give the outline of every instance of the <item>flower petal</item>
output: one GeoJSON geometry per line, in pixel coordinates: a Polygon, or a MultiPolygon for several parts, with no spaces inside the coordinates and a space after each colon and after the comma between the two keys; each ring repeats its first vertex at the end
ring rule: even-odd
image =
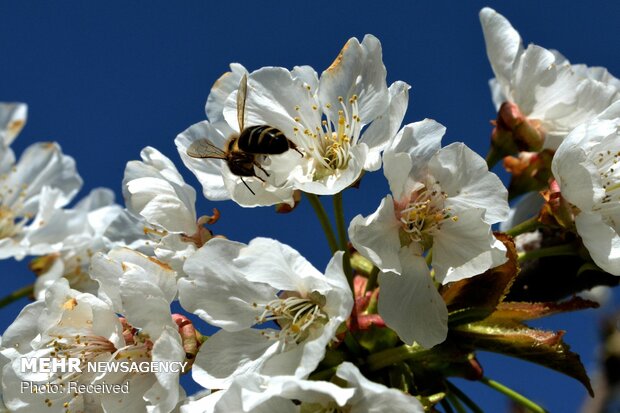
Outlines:
{"type": "Polygon", "coordinates": [[[400,224],[395,215],[393,198],[389,195],[382,200],[380,205],[374,213],[365,218],[360,215],[356,216],[350,223],[348,231],[349,237],[354,247],[364,256],[373,262],[381,271],[390,271],[401,274],[402,269],[398,253],[400,246],[399,232],[400,224]]]}
{"type": "Polygon", "coordinates": [[[379,305],[379,313],[389,327],[393,329],[405,343],[410,344],[416,342],[426,348],[430,348],[446,340],[448,329],[448,312],[445,304],[434,284],[424,257],[417,255],[412,248],[403,248],[399,254],[403,269],[402,275],[389,272],[381,273],[379,279],[380,288],[379,305]]]}

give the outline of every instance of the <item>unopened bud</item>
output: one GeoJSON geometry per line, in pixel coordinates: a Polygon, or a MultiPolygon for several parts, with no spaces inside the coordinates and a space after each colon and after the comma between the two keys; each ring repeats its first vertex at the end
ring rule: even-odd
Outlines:
{"type": "Polygon", "coordinates": [[[504,167],[512,176],[510,184],[509,191],[511,198],[522,194],[528,192],[541,190],[546,187],[547,183],[552,176],[551,165],[553,154],[548,149],[541,152],[519,152],[518,157],[510,156],[504,157],[504,167]]]}
{"type": "Polygon", "coordinates": [[[185,374],[192,366],[199,348],[202,343],[201,336],[194,327],[192,321],[185,316],[180,314],[173,314],[172,319],[178,327],[178,330],[181,337],[182,343],[185,353],[185,358],[188,363],[184,371],[185,374]]]}
{"type": "Polygon", "coordinates": [[[571,230],[574,226],[574,214],[573,207],[562,197],[558,183],[554,180],[551,180],[549,184],[549,189],[541,192],[541,194],[545,200],[545,204],[544,204],[540,214],[540,221],[548,225],[557,225],[571,230]]]}
{"type": "Polygon", "coordinates": [[[507,155],[515,155],[521,151],[537,152],[542,150],[544,139],[544,134],[538,121],[527,119],[516,104],[511,102],[504,102],[499,109],[497,119],[493,123],[495,127],[492,133],[491,140],[491,165],[507,155]]]}

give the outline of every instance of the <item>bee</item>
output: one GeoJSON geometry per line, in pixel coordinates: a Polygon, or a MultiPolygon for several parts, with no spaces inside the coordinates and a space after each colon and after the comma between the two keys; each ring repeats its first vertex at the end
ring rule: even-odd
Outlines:
{"type": "Polygon", "coordinates": [[[253,195],[255,194],[242,177],[255,177],[264,182],[266,181],[256,174],[255,166],[268,177],[269,173],[264,169],[258,161],[259,155],[275,155],[284,153],[289,149],[293,149],[303,156],[294,143],[289,140],[279,129],[266,125],[258,125],[244,128],[245,103],[247,94],[247,75],[244,74],[239,86],[237,97],[237,117],[240,134],[234,134],[228,138],[223,149],[218,147],[205,138],[198,139],[191,144],[187,150],[187,155],[194,158],[206,158],[221,159],[226,161],[228,168],[234,175],[239,176],[244,184],[253,195]]]}

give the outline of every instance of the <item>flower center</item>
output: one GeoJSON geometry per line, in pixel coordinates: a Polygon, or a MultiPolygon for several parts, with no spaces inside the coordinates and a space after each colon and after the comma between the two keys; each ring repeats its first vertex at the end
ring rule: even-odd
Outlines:
{"type": "Polygon", "coordinates": [[[313,326],[325,324],[329,318],[322,308],[326,305],[326,298],[318,292],[314,291],[306,297],[301,297],[294,293],[284,293],[278,298],[264,305],[263,312],[260,316],[256,317],[257,324],[261,324],[269,321],[274,321],[280,326],[281,331],[271,338],[282,339],[286,342],[293,342],[300,343],[308,336],[310,331],[313,326]]]}
{"type": "MultiPolygon", "coordinates": [[[[58,334],[49,336],[53,338],[46,346],[50,349],[50,356],[60,360],[72,358],[76,358],[80,360],[80,368],[82,372],[86,372],[88,362],[93,361],[103,355],[110,357],[116,350],[115,346],[109,340],[104,337],[95,335],[82,335],[78,334],[72,335],[63,335],[58,334]]],[[[71,372],[65,375],[58,374],[56,378],[53,382],[60,383],[66,382],[71,380],[75,381],[81,374],[80,372],[71,372]]]]}
{"type": "Polygon", "coordinates": [[[620,152],[614,152],[608,150],[599,152],[594,155],[594,162],[598,170],[600,181],[605,193],[602,199],[593,206],[592,210],[608,216],[620,212],[620,167],[618,164],[620,161],[620,152]]]}
{"type": "MultiPolygon", "coordinates": [[[[338,119],[334,121],[326,114],[320,125],[313,125],[303,117],[299,106],[294,107],[300,115],[294,118],[298,125],[294,129],[294,135],[303,135],[300,145],[306,153],[310,154],[315,161],[314,179],[317,180],[333,174],[337,171],[347,168],[350,156],[350,148],[357,143],[362,126],[359,114],[357,95],[353,95],[348,101],[348,105],[343,97],[338,98],[339,104],[341,108],[338,112],[338,119]]],[[[313,105],[312,110],[317,111],[319,106],[313,105]]],[[[327,109],[331,108],[331,104],[327,104],[327,109]]]]}
{"type": "Polygon", "coordinates": [[[441,191],[440,185],[437,182],[428,184],[413,192],[405,202],[395,203],[395,209],[397,218],[401,223],[401,244],[408,245],[412,242],[421,243],[425,249],[432,247],[432,238],[435,233],[440,230],[443,221],[449,219],[457,222],[458,218],[449,207],[444,207],[444,201],[448,195],[441,191]]]}

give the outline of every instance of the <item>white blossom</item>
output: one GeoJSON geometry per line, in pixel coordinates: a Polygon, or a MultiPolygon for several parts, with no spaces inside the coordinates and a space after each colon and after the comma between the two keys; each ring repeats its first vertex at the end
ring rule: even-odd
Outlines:
{"type": "Polygon", "coordinates": [[[41,232],[46,232],[49,239],[62,239],[62,246],[58,252],[36,258],[30,263],[30,268],[37,273],[34,291],[35,297],[42,299],[46,290],[57,278],[64,277],[68,279],[72,288],[82,292],[97,293],[97,284],[88,274],[92,256],[98,252],[105,252],[116,246],[126,246],[137,249],[148,250],[148,242],[143,232],[143,227],[138,222],[132,221],[132,217],[119,205],[114,203],[114,194],[111,190],[104,188],[97,188],[70,209],[64,209],[58,213],[54,224],[46,226],[41,232]]]}
{"type": "Polygon", "coordinates": [[[295,250],[274,240],[257,237],[248,245],[223,239],[212,239],[187,260],[184,269],[188,277],[179,280],[179,299],[182,306],[211,324],[223,328],[202,344],[193,368],[193,378],[206,388],[227,388],[236,375],[251,372],[269,375],[289,374],[304,378],[316,368],[325,353],[326,347],[335,337],[337,328],[348,318],[353,306],[353,298],[342,269],[342,252],[337,253],[329,263],[324,275],[316,269],[295,250]],[[274,322],[278,328],[255,328],[267,322],[274,322]]]}
{"type": "Polygon", "coordinates": [[[126,167],[123,183],[123,191],[128,210],[144,219],[148,225],[144,227],[144,232],[153,240],[156,256],[180,272],[186,258],[192,254],[210,238],[211,234],[203,225],[208,222],[211,217],[205,216],[197,218],[195,207],[196,195],[194,188],[187,184],[174,165],[170,160],[154,148],[148,147],[143,149],[141,153],[142,161],[129,161],[126,167]]]}
{"type": "Polygon", "coordinates": [[[443,341],[447,333],[447,310],[435,287],[423,254],[432,249],[432,264],[435,282],[446,283],[477,275],[504,262],[506,249],[492,234],[491,225],[506,218],[508,213],[507,192],[498,177],[489,172],[483,159],[460,142],[441,148],[441,140],[446,128],[429,119],[405,126],[384,152],[384,171],[389,182],[392,194],[383,199],[377,211],[365,218],[358,214],[349,225],[349,236],[355,248],[374,263],[383,272],[380,277],[379,313],[388,325],[397,331],[400,337],[407,343],[417,342],[428,348],[443,341]]]}
{"type": "Polygon", "coordinates": [[[584,65],[572,65],[560,53],[532,44],[525,48],[519,34],[503,16],[491,8],[484,8],[479,12],[486,44],[487,52],[495,77],[490,82],[494,102],[497,110],[505,100],[516,104],[522,113],[535,125],[541,127],[545,137],[544,147],[555,150],[567,134],[579,124],[593,118],[602,112],[613,102],[620,98],[620,82],[603,68],[599,67],[588,68],[584,65]]]}
{"type": "MultiPolygon", "coordinates": [[[[381,167],[380,153],[399,128],[407,107],[409,86],[403,82],[396,82],[388,89],[386,82],[386,70],[382,60],[382,53],[380,41],[372,35],[366,35],[361,43],[355,38],[350,39],[329,68],[324,71],[319,79],[315,71],[308,66],[296,67],[291,71],[281,68],[263,68],[250,75],[246,109],[249,124],[268,124],[281,130],[304,154],[303,159],[291,150],[287,155],[294,169],[283,171],[296,188],[305,192],[323,195],[338,193],[358,179],[362,171],[375,171],[381,167]]],[[[224,115],[230,122],[235,116],[234,100],[230,98],[225,102],[224,115]]]]}
{"type": "Polygon", "coordinates": [[[184,162],[202,183],[205,196],[210,199],[232,199],[244,206],[268,205],[280,202],[293,204],[292,194],[294,189],[317,194],[335,194],[354,183],[364,171],[376,171],[381,165],[380,154],[389,140],[398,132],[408,104],[408,84],[399,81],[387,87],[380,42],[373,35],[366,35],[361,44],[355,37],[349,40],[333,63],[320,77],[310,66],[299,66],[290,71],[280,67],[265,67],[249,74],[241,65],[231,65],[231,71],[220,78],[213,87],[206,106],[210,122],[200,122],[178,136],[175,142],[184,162]],[[263,171],[256,169],[261,178],[247,177],[243,180],[251,189],[246,188],[240,177],[234,176],[221,160],[193,159],[187,155],[187,149],[196,140],[206,138],[218,147],[223,148],[228,138],[239,134],[237,97],[240,81],[247,74],[247,94],[245,104],[245,127],[267,125],[277,128],[295,145],[295,150],[288,150],[284,154],[259,157],[263,171]]]}
{"type": "Polygon", "coordinates": [[[61,250],[63,237],[49,237],[56,231],[64,231],[60,208],[68,204],[82,185],[82,181],[77,173],[74,160],[70,157],[62,154],[60,147],[55,143],[38,143],[28,146],[16,164],[10,148],[0,146],[0,230],[0,258],[14,257],[20,259],[27,255],[39,255],[61,250]]]}
{"type": "Polygon", "coordinates": [[[602,117],[578,126],[568,135],[557,151],[552,162],[553,175],[560,187],[562,197],[577,208],[575,219],[576,229],[595,263],[604,270],[615,275],[620,275],[620,228],[618,224],[620,220],[620,118],[609,118],[602,117]]]}
{"type": "MultiPolygon", "coordinates": [[[[124,299],[139,300],[142,311],[136,312],[137,303],[127,310],[135,324],[127,324],[128,319],[121,319],[109,304],[88,293],[81,293],[70,289],[66,279],[60,279],[47,290],[45,300],[40,300],[25,307],[15,321],[4,333],[1,354],[9,359],[2,369],[3,400],[12,412],[55,412],[78,411],[98,412],[109,411],[147,411],[160,412],[170,412],[177,403],[180,393],[178,380],[168,374],[151,373],[93,372],[88,369],[87,362],[119,363],[124,360],[138,361],[183,359],[184,355],[178,334],[170,318],[167,325],[155,327],[155,322],[143,316],[157,306],[150,300],[145,302],[136,290],[124,299]],[[21,368],[21,358],[37,359],[42,357],[56,359],[79,358],[81,371],[62,373],[55,368],[50,372],[37,372],[21,368]],[[70,391],[69,382],[84,384],[120,384],[129,383],[130,393],[77,393],[70,391]],[[61,385],[57,393],[21,391],[21,381],[42,385],[49,383],[61,385]]],[[[145,291],[139,280],[132,287],[140,286],[140,291],[145,291]]]]}
{"type": "MultiPolygon", "coordinates": [[[[243,76],[248,74],[247,70],[239,64],[231,64],[231,71],[224,74],[216,81],[212,88],[206,104],[206,111],[209,121],[203,121],[193,125],[176,137],[175,144],[185,166],[197,177],[203,188],[203,193],[206,198],[212,200],[224,200],[231,199],[240,205],[247,207],[270,205],[281,203],[294,204],[292,186],[285,181],[276,181],[276,174],[267,176],[255,167],[255,171],[261,175],[261,179],[253,177],[240,177],[232,173],[224,160],[208,158],[200,159],[190,157],[187,152],[191,144],[197,140],[206,139],[216,147],[224,150],[230,138],[238,136],[240,132],[236,113],[230,124],[224,119],[224,107],[227,99],[233,99],[236,111],[236,94],[243,76]]],[[[271,162],[284,155],[260,156],[260,163],[267,172],[271,171],[271,162]]],[[[249,97],[253,94],[251,74],[248,89],[249,97]]],[[[253,126],[246,117],[245,126],[253,126]]],[[[286,162],[282,168],[288,169],[286,162]]]]}

